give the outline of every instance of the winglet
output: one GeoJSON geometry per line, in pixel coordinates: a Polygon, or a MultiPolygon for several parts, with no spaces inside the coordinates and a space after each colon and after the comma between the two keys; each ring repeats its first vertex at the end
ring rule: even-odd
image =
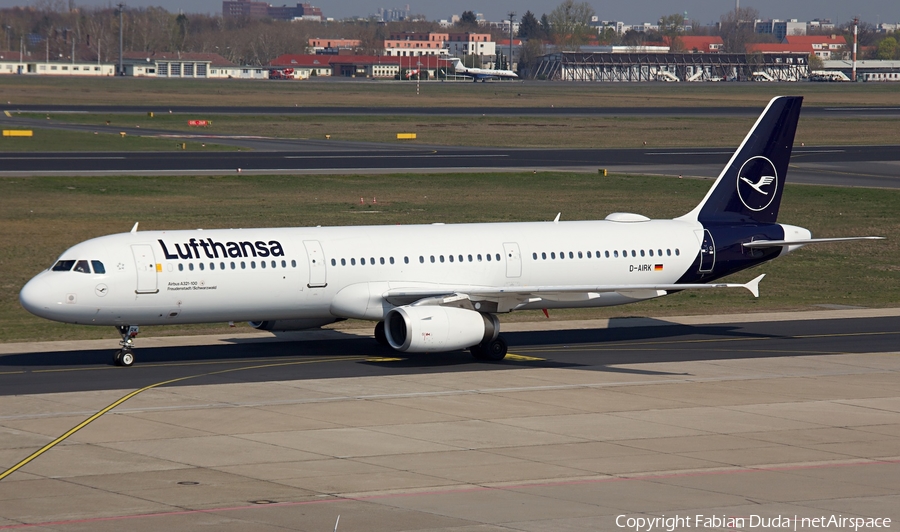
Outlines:
{"type": "Polygon", "coordinates": [[[742,286],[747,289],[757,298],[759,297],[759,285],[760,281],[764,278],[766,274],[762,274],[742,286]]]}
{"type": "Polygon", "coordinates": [[[132,228],[130,232],[132,233],[136,233],[138,228],[139,222],[136,222],[132,228]]]}

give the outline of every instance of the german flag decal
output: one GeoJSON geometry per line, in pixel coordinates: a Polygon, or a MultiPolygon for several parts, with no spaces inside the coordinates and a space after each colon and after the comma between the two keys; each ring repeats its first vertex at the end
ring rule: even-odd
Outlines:
{"type": "Polygon", "coordinates": [[[663,269],[663,265],[661,264],[656,264],[654,267],[654,271],[662,271],[663,269]]]}

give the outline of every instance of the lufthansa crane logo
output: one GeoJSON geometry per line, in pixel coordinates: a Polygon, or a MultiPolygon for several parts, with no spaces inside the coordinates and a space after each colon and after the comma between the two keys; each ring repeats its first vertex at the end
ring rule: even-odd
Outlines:
{"type": "Polygon", "coordinates": [[[752,211],[760,211],[768,207],[774,199],[778,184],[776,170],[773,163],[768,158],[761,156],[756,156],[749,159],[742,165],[738,174],[737,185],[737,191],[742,204],[752,211]]]}

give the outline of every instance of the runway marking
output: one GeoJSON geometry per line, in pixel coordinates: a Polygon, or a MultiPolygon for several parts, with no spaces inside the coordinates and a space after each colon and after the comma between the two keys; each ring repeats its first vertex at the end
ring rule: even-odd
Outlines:
{"type": "Polygon", "coordinates": [[[589,350],[593,349],[608,350],[616,349],[625,350],[630,347],[639,346],[710,343],[758,341],[778,339],[799,339],[871,336],[898,335],[900,331],[881,331],[879,332],[845,333],[823,334],[782,336],[778,337],[772,336],[749,338],[712,338],[708,339],[653,341],[635,342],[622,341],[622,343],[603,343],[581,344],[574,346],[558,346],[554,348],[546,348],[534,347],[521,349],[525,351],[541,352],[554,351],[559,352],[589,350]]]}
{"type": "Polygon", "coordinates": [[[510,154],[425,154],[421,155],[336,155],[332,156],[328,155],[322,155],[284,156],[283,159],[378,159],[387,158],[391,159],[404,158],[456,158],[463,157],[467,158],[510,157],[510,154]]]}
{"type": "Polygon", "coordinates": [[[0,474],[0,481],[37,458],[103,415],[131,398],[145,391],[165,385],[196,378],[233,372],[256,369],[315,363],[362,360],[366,357],[351,357],[328,358],[280,363],[265,364],[238,368],[233,368],[172,379],[149,385],[134,391],[122,397],[94,414],[65,433],[0,474]]]}
{"type": "Polygon", "coordinates": [[[505,360],[522,361],[545,361],[545,358],[534,357],[508,353],[505,358],[505,360]]]}
{"type": "Polygon", "coordinates": [[[124,160],[128,157],[116,156],[84,156],[62,157],[12,157],[0,156],[0,160],[124,160]]]}
{"type": "Polygon", "coordinates": [[[4,113],[7,117],[12,118],[12,117],[11,113],[7,110],[5,110],[4,113]]]}
{"type": "Polygon", "coordinates": [[[269,504],[254,504],[201,509],[191,509],[162,512],[76,519],[31,523],[25,523],[0,526],[0,530],[9,530],[59,526],[150,518],[224,513],[228,512],[329,504],[340,502],[361,502],[410,497],[437,496],[477,492],[501,492],[539,488],[550,488],[568,486],[600,484],[615,482],[655,481],[668,479],[777,472],[816,470],[866,466],[880,466],[900,464],[900,460],[894,459],[853,459],[816,464],[788,464],[765,467],[727,467],[708,470],[669,473],[661,472],[615,475],[596,474],[591,478],[577,478],[564,480],[511,483],[497,483],[493,485],[473,485],[461,487],[441,488],[385,494],[343,497],[338,494],[323,498],[299,501],[273,502],[269,504]]]}
{"type": "Polygon", "coordinates": [[[368,358],[367,357],[366,362],[390,362],[400,361],[404,360],[401,358],[379,357],[374,357],[372,358],[368,358]]]}

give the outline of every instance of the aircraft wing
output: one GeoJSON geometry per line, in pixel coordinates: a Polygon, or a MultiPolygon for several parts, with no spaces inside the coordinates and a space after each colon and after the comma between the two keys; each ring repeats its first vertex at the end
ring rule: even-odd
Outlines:
{"type": "Polygon", "coordinates": [[[868,240],[881,240],[885,237],[871,236],[864,237],[851,237],[829,238],[806,239],[798,240],[759,240],[741,244],[746,248],[763,248],[804,245],[818,243],[838,242],[868,240]]]}
{"type": "Polygon", "coordinates": [[[384,299],[394,305],[443,305],[466,306],[460,302],[489,302],[497,304],[497,312],[505,312],[519,308],[527,304],[544,301],[562,301],[591,298],[591,295],[616,292],[626,296],[633,294],[637,300],[660,296],[673,291],[701,289],[734,288],[743,288],[748,290],[756,297],[760,296],[758,286],[765,273],[744,284],[734,283],[686,284],[638,284],[563,286],[520,286],[502,287],[472,286],[397,288],[389,290],[383,294],[384,299]]]}

